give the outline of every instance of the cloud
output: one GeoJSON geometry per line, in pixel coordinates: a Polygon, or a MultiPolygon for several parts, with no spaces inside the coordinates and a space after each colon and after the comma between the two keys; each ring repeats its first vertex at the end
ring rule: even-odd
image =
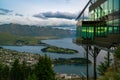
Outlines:
{"type": "Polygon", "coordinates": [[[57,18],[70,19],[75,19],[77,16],[77,14],[66,12],[43,12],[45,13],[41,13],[33,15],[34,17],[41,18],[57,18]]]}
{"type": "Polygon", "coordinates": [[[71,0],[64,0],[69,3],[71,0]]]}
{"type": "Polygon", "coordinates": [[[0,8],[0,12],[7,13],[13,12],[13,10],[11,10],[0,8]]]}
{"type": "Polygon", "coordinates": [[[7,15],[5,13],[1,13],[0,11],[0,15],[7,15]]]}
{"type": "Polygon", "coordinates": [[[0,15],[7,15],[9,13],[14,12],[11,10],[0,8],[0,15]]]}
{"type": "Polygon", "coordinates": [[[30,25],[45,26],[54,26],[52,27],[56,26],[67,25],[65,26],[69,25],[67,26],[71,25],[75,25],[76,23],[76,21],[74,20],[59,18],[51,18],[45,19],[33,17],[28,16],[30,17],[21,16],[9,15],[0,15],[0,21],[1,23],[0,24],[7,24],[12,23],[24,25],[30,25]]]}
{"type": "Polygon", "coordinates": [[[41,13],[33,15],[33,17],[45,19],[47,18],[41,13]]]}
{"type": "Polygon", "coordinates": [[[22,18],[23,15],[18,13],[14,14],[17,16],[21,16],[22,18]]]}

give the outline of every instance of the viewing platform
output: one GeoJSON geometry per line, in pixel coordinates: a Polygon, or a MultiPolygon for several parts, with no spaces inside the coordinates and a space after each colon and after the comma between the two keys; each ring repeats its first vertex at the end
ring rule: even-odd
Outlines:
{"type": "Polygon", "coordinates": [[[78,21],[77,26],[76,36],[76,40],[74,42],[77,44],[79,44],[83,45],[81,44],[85,45],[83,44],[87,45],[85,44],[92,45],[97,45],[102,47],[106,47],[109,48],[109,47],[118,45],[120,42],[120,34],[118,33],[118,29],[117,27],[113,27],[115,28],[114,30],[114,34],[113,32],[112,28],[113,30],[113,28],[106,25],[107,24],[103,21],[78,21]]]}

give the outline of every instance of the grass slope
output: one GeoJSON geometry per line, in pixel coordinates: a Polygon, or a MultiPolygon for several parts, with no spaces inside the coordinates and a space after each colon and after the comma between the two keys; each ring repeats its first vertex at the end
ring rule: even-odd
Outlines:
{"type": "Polygon", "coordinates": [[[53,36],[49,37],[51,36],[47,37],[31,37],[23,36],[25,37],[21,36],[16,36],[9,33],[1,33],[0,31],[0,45],[39,45],[42,43],[39,41],[46,39],[58,38],[53,36]]]}

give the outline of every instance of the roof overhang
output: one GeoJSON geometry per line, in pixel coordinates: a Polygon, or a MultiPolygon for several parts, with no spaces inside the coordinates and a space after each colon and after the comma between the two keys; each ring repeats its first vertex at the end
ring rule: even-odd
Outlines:
{"type": "Polygon", "coordinates": [[[78,21],[77,24],[77,26],[96,26],[101,25],[105,25],[105,21],[78,21]]]}

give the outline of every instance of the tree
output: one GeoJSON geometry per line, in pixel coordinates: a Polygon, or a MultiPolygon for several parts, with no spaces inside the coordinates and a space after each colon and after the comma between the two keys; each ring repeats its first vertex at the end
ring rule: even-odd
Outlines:
{"type": "Polygon", "coordinates": [[[120,73],[117,72],[113,70],[110,70],[106,72],[104,76],[99,77],[99,79],[97,80],[120,80],[120,73]]]}
{"type": "Polygon", "coordinates": [[[22,80],[23,80],[27,79],[25,78],[29,76],[27,75],[30,75],[31,70],[30,66],[27,66],[27,63],[24,61],[23,61],[20,67],[21,72],[21,76],[22,80]]]}
{"type": "Polygon", "coordinates": [[[15,60],[11,66],[7,66],[3,64],[0,64],[0,80],[55,80],[55,74],[52,67],[52,62],[50,58],[49,59],[46,55],[44,56],[39,58],[38,63],[34,65],[30,66],[27,66],[27,64],[24,60],[22,63],[23,64],[20,64],[18,59],[15,60]]]}
{"type": "Polygon", "coordinates": [[[118,47],[117,48],[114,55],[116,58],[120,59],[120,46],[118,47]]]}
{"type": "Polygon", "coordinates": [[[38,78],[38,80],[55,80],[55,74],[52,67],[52,62],[50,58],[49,59],[46,55],[44,56],[39,58],[39,60],[35,67],[35,72],[38,78]]]}
{"type": "Polygon", "coordinates": [[[9,80],[9,70],[10,72],[9,66],[5,65],[2,70],[2,76],[3,80],[9,80]]]}
{"type": "Polygon", "coordinates": [[[0,80],[9,80],[9,67],[6,65],[4,65],[0,63],[0,80]]]}
{"type": "Polygon", "coordinates": [[[108,56],[108,53],[106,58],[106,55],[104,58],[105,61],[100,63],[100,66],[99,64],[97,70],[99,71],[98,74],[103,75],[104,75],[104,74],[108,68],[110,63],[111,63],[111,61],[108,56]]]}
{"type": "Polygon", "coordinates": [[[0,64],[0,80],[2,80],[2,71],[3,67],[1,63],[0,64]]]}
{"type": "Polygon", "coordinates": [[[101,62],[99,66],[98,64],[98,68],[97,68],[99,72],[98,74],[103,75],[104,75],[104,74],[108,67],[105,62],[101,62]]]}
{"type": "Polygon", "coordinates": [[[31,75],[30,74],[26,80],[38,80],[37,76],[34,74],[31,75]]]}
{"type": "Polygon", "coordinates": [[[20,60],[16,59],[13,64],[10,72],[10,76],[11,80],[22,80],[21,77],[22,74],[20,66],[19,61],[20,60]]]}

